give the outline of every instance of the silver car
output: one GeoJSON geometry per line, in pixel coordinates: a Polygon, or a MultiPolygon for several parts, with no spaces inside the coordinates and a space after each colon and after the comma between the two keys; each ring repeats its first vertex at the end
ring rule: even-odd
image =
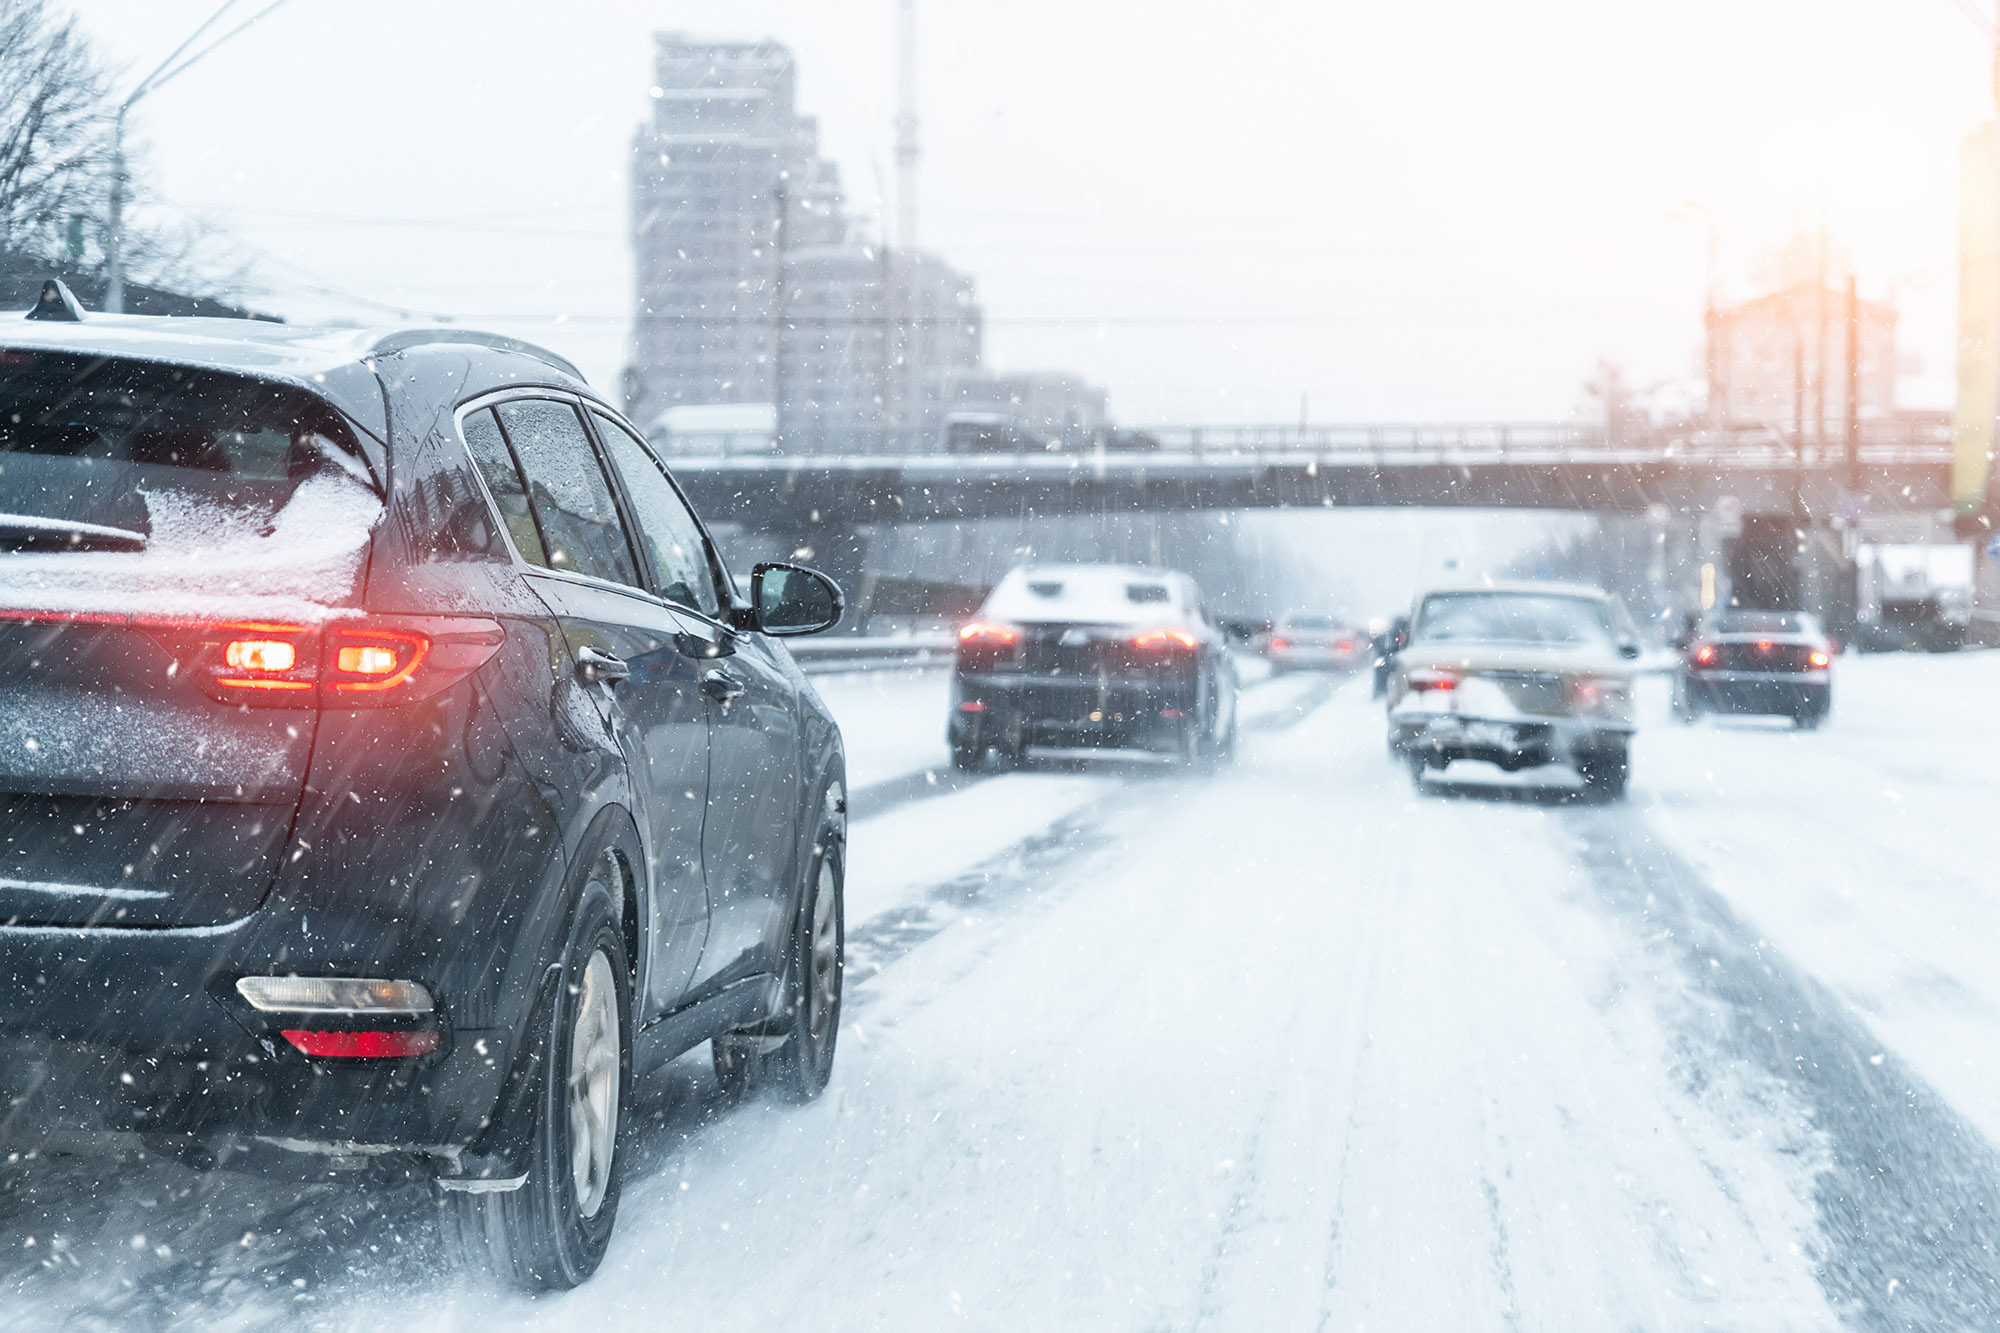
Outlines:
{"type": "Polygon", "coordinates": [[[1430,590],[1415,600],[1408,643],[1396,654],[1387,687],[1389,748],[1417,780],[1457,759],[1482,760],[1510,772],[1551,763],[1572,766],[1592,795],[1609,800],[1622,796],[1627,781],[1633,718],[1631,661],[1640,654],[1636,633],[1621,603],[1600,589],[1576,585],[1526,582],[1430,590]]]}

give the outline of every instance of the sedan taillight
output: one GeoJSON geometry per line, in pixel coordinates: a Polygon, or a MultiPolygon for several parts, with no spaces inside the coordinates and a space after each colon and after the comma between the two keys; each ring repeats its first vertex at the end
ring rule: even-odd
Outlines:
{"type": "Polygon", "coordinates": [[[1407,681],[1409,690],[1416,693],[1433,692],[1448,692],[1458,689],[1461,677],[1455,672],[1433,669],[1417,669],[1410,672],[1407,681]]]}

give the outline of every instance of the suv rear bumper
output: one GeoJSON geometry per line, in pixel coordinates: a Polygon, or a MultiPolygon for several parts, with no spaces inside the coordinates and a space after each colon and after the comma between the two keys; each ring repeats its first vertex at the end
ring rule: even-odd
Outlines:
{"type": "Polygon", "coordinates": [[[299,924],[267,910],[225,927],[163,930],[0,928],[0,1146],[31,1146],[47,1133],[99,1132],[208,1137],[263,1136],[309,1146],[352,1144],[437,1151],[473,1142],[498,1101],[512,1040],[504,1029],[453,1028],[446,1000],[437,1016],[441,1044],[432,1054],[403,1060],[310,1060],[280,1036],[280,1028],[336,1028],[336,1020],[258,1013],[234,997],[235,977],[253,973],[381,975],[380,968],[352,967],[365,947],[335,958],[299,946],[299,924]],[[290,948],[277,947],[274,928],[285,925],[290,948]]]}

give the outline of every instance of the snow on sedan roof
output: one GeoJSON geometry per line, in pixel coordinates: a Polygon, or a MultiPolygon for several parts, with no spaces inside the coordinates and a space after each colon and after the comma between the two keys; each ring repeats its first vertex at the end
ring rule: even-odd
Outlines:
{"type": "Polygon", "coordinates": [[[1114,565],[1053,565],[1016,568],[1003,578],[990,595],[981,614],[994,619],[1022,622],[1077,622],[1124,624],[1180,617],[1182,610],[1174,585],[1182,576],[1166,570],[1114,565]]]}

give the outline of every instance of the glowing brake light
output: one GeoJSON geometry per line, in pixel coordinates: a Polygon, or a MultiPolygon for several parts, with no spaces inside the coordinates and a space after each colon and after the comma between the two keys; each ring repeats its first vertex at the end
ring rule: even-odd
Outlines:
{"type": "Polygon", "coordinates": [[[960,629],[958,635],[959,641],[964,644],[997,645],[1013,644],[1018,638],[1018,631],[1011,626],[975,621],[967,624],[960,629]]]}
{"type": "Polygon", "coordinates": [[[1144,631],[1135,636],[1132,641],[1134,647],[1143,649],[1162,648],[1172,645],[1191,650],[1197,647],[1198,639],[1193,633],[1182,628],[1169,627],[1144,631]]]}
{"type": "Polygon", "coordinates": [[[280,672],[292,670],[297,660],[296,646],[289,641],[270,639],[239,639],[230,641],[225,647],[224,660],[229,667],[238,670],[264,672],[280,672]]]}
{"type": "Polygon", "coordinates": [[[1717,660],[1718,650],[1714,644],[1702,644],[1697,647],[1693,655],[1695,663],[1703,666],[1712,665],[1717,660]]]}
{"type": "Polygon", "coordinates": [[[1767,638],[1759,640],[1756,646],[1759,653],[1769,653],[1773,647],[1773,641],[1767,638]]]}
{"type": "Polygon", "coordinates": [[[1828,652],[1821,650],[1813,650],[1808,657],[1809,666],[1816,669],[1827,669],[1830,665],[1831,658],[1828,652]]]}
{"type": "Polygon", "coordinates": [[[1280,637],[1274,638],[1270,641],[1270,648],[1277,651],[1282,651],[1287,650],[1290,646],[1290,640],[1280,637]]]}
{"type": "Polygon", "coordinates": [[[393,630],[340,626],[333,629],[330,646],[331,668],[323,684],[337,695],[377,693],[392,690],[411,678],[432,650],[432,641],[428,635],[411,630],[393,630]]]}
{"type": "Polygon", "coordinates": [[[1409,690],[1416,693],[1431,692],[1448,692],[1456,689],[1459,684],[1459,676],[1453,672],[1440,670],[1420,669],[1411,672],[1407,680],[1409,690]]]}

